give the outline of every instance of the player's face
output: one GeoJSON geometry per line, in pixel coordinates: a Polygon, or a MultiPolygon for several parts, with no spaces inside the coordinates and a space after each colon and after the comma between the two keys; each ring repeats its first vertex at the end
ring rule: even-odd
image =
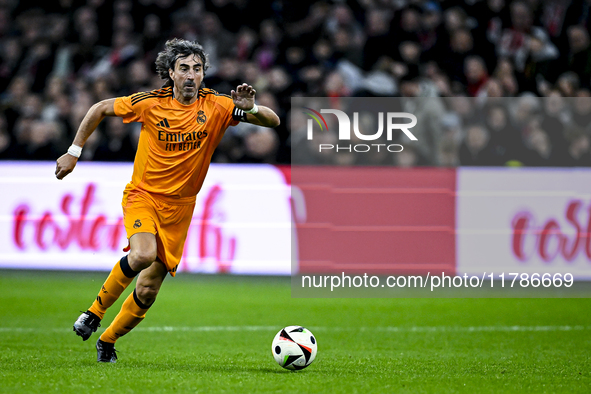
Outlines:
{"type": "Polygon", "coordinates": [[[187,57],[177,59],[174,70],[169,70],[170,75],[174,83],[175,93],[180,101],[189,102],[193,102],[197,95],[198,90],[204,77],[203,70],[203,65],[201,60],[197,55],[192,55],[187,57]]]}

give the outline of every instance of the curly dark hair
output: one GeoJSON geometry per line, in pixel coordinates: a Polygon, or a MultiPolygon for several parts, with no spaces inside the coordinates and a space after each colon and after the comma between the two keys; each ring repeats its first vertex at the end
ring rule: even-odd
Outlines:
{"type": "MultiPolygon", "coordinates": [[[[174,69],[175,64],[177,59],[192,55],[196,55],[200,57],[203,64],[204,75],[209,66],[208,57],[203,48],[198,42],[175,38],[165,42],[165,49],[159,53],[155,62],[156,66],[156,70],[161,79],[166,81],[163,87],[172,86],[174,83],[170,77],[169,73],[169,69],[174,69]]],[[[203,81],[200,87],[204,87],[203,81]]]]}

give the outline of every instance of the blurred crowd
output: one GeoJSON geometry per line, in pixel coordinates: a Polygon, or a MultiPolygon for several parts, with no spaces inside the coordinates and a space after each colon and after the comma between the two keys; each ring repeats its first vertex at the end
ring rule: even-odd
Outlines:
{"type": "MultiPolygon", "coordinates": [[[[153,62],[167,39],[178,37],[201,42],[211,62],[204,84],[225,94],[244,81],[257,89],[257,103],[271,107],[281,117],[282,125],[274,130],[243,124],[229,129],[215,154],[213,162],[250,163],[290,163],[293,151],[306,148],[300,133],[290,133],[292,118],[301,116],[291,112],[291,97],[401,97],[409,112],[422,110],[430,121],[423,128],[419,144],[405,146],[404,152],[370,159],[370,165],[515,165],[590,166],[591,126],[591,0],[351,0],[347,1],[217,0],[61,0],[42,2],[35,0],[0,0],[0,159],[25,160],[54,160],[65,152],[87,110],[98,100],[161,87],[153,62]]],[[[82,160],[133,161],[139,133],[139,124],[124,125],[119,118],[107,118],[85,144],[82,160]]],[[[308,162],[327,164],[357,164],[334,154],[318,158],[311,151],[308,162]]]]}
{"type": "Polygon", "coordinates": [[[589,135],[591,120],[591,97],[564,97],[552,92],[549,97],[538,97],[530,93],[517,97],[449,97],[355,98],[296,98],[291,116],[292,164],[337,165],[360,165],[413,167],[418,166],[507,166],[572,167],[591,166],[590,142],[589,135]],[[349,116],[352,131],[347,139],[339,139],[340,123],[333,114],[324,114],[322,122],[326,122],[326,129],[316,128],[308,108],[336,108],[354,116],[349,116]],[[418,140],[414,141],[396,126],[388,133],[390,123],[397,125],[409,122],[401,115],[388,120],[387,113],[414,113],[418,123],[407,130],[418,140]],[[367,137],[376,135],[380,137],[369,141],[367,137]]]}

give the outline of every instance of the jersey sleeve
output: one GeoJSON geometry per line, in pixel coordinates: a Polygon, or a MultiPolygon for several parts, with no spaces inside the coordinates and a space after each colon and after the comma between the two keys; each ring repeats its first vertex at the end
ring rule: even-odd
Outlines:
{"type": "Polygon", "coordinates": [[[224,95],[215,96],[217,103],[221,105],[224,109],[226,113],[224,121],[224,129],[230,126],[236,126],[240,121],[244,121],[246,118],[242,119],[237,115],[235,113],[237,109],[234,104],[232,99],[228,96],[224,95]]]}
{"type": "Polygon", "coordinates": [[[136,102],[138,98],[143,93],[137,93],[130,96],[118,97],[115,99],[114,108],[115,115],[121,117],[124,123],[139,122],[143,122],[143,112],[145,108],[145,105],[142,105],[142,102],[136,102]]]}

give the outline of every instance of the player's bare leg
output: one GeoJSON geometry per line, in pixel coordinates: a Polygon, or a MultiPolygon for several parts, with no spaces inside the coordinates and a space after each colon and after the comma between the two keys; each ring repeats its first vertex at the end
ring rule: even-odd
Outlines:
{"type": "Polygon", "coordinates": [[[166,266],[157,259],[150,267],[142,271],[139,276],[136,285],[136,289],[135,289],[137,296],[142,303],[146,305],[152,305],[155,300],[163,282],[168,272],[166,266]]]}
{"type": "Polygon", "coordinates": [[[137,233],[132,235],[129,241],[130,243],[130,252],[128,256],[129,266],[135,271],[141,271],[151,266],[157,257],[157,247],[156,236],[151,233],[137,233]]]}

